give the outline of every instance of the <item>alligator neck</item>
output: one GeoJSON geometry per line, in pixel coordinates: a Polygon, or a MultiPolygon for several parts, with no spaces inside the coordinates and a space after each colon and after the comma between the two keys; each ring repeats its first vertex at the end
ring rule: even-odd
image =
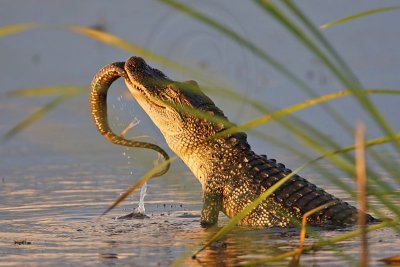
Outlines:
{"type": "Polygon", "coordinates": [[[166,140],[171,149],[179,156],[190,169],[202,185],[203,190],[204,190],[208,181],[219,181],[222,187],[226,180],[230,178],[229,172],[230,173],[229,168],[233,168],[237,171],[238,165],[243,162],[248,155],[252,153],[250,146],[247,142],[247,137],[245,133],[239,132],[224,138],[201,140],[193,140],[197,137],[189,137],[190,141],[186,143],[187,136],[183,135],[182,136],[178,135],[173,137],[169,136],[166,136],[166,140]]]}

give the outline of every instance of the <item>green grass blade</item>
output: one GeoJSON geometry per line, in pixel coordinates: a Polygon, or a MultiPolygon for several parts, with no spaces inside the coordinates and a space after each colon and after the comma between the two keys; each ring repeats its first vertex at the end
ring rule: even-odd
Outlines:
{"type": "Polygon", "coordinates": [[[140,178],[139,180],[126,191],[122,194],[121,194],[119,198],[112,203],[99,217],[99,218],[104,215],[106,214],[113,209],[118,205],[130,195],[133,194],[136,189],[140,187],[147,181],[152,178],[158,173],[166,168],[169,164],[173,162],[178,157],[174,156],[176,157],[172,157],[165,161],[157,165],[140,178]]]}
{"type": "MultiPolygon", "coordinates": [[[[313,89],[291,72],[284,66],[261,49],[248,40],[242,36],[233,31],[224,25],[201,13],[188,6],[173,0],[158,0],[191,17],[220,32],[229,38],[241,45],[273,67],[285,76],[294,83],[298,85],[308,96],[315,97],[317,96],[313,89]]],[[[334,110],[327,105],[323,105],[323,109],[334,118],[335,121],[348,132],[352,135],[352,127],[334,110]]]]}
{"type": "MultiPolygon", "coordinates": [[[[75,33],[85,36],[92,39],[119,49],[135,55],[140,56],[146,59],[154,62],[174,70],[191,78],[209,82],[209,83],[214,85],[213,86],[222,84],[222,82],[218,80],[214,77],[210,76],[210,73],[205,73],[199,69],[195,69],[185,65],[180,64],[168,58],[162,56],[149,50],[127,41],[115,35],[91,28],[77,25],[62,25],[57,27],[75,33]]],[[[228,91],[233,91],[224,86],[219,86],[223,88],[228,91]]]]}
{"type": "Polygon", "coordinates": [[[26,128],[33,123],[41,118],[46,114],[52,110],[60,105],[68,99],[72,97],[74,95],[62,95],[57,97],[53,100],[45,105],[41,107],[15,126],[5,134],[4,134],[0,140],[0,144],[3,143],[11,138],[26,128]]]}
{"type": "MultiPolygon", "coordinates": [[[[374,195],[377,200],[392,212],[400,219],[400,208],[394,203],[384,194],[376,194],[376,188],[370,186],[376,185],[380,192],[381,191],[386,192],[390,192],[394,189],[379,176],[376,172],[369,168],[367,170],[369,180],[371,185],[368,185],[368,191],[370,195],[374,195]]],[[[351,177],[355,177],[354,164],[354,159],[349,163],[343,161],[336,157],[331,157],[337,154],[351,151],[355,149],[354,145],[337,150],[332,154],[324,149],[314,145],[310,139],[306,136],[307,137],[303,137],[303,141],[310,144],[308,145],[312,148],[323,155],[322,157],[327,159],[332,162],[340,169],[344,172],[351,177]]],[[[367,147],[375,146],[376,145],[394,141],[393,138],[400,140],[400,134],[396,134],[394,137],[388,136],[382,138],[378,138],[369,140],[366,144],[367,147]]],[[[334,181],[336,185],[340,185],[338,183],[339,179],[335,178],[334,181]]],[[[377,210],[373,209],[374,212],[380,216],[381,213],[377,210]]]]}
{"type": "MultiPolygon", "coordinates": [[[[363,87],[356,76],[347,64],[342,58],[336,51],[330,43],[324,36],[321,32],[295,4],[292,0],[285,0],[282,1],[291,12],[297,16],[304,24],[307,28],[332,56],[332,58],[336,60],[341,69],[342,68],[346,74],[347,73],[354,83],[361,87],[363,87]]],[[[382,159],[380,155],[376,153],[372,150],[370,150],[369,153],[388,173],[392,173],[393,166],[397,165],[393,162],[387,162],[391,161],[391,157],[382,159]]],[[[324,138],[324,135],[319,135],[319,138],[325,142],[323,143],[329,143],[335,147],[339,146],[329,138],[324,138]]],[[[400,182],[400,177],[396,176],[394,177],[400,182]]],[[[313,131],[311,132],[317,133],[317,131],[313,131]]],[[[345,153],[344,155],[349,155],[345,153]]]]}
{"type": "MultiPolygon", "coordinates": [[[[299,129],[305,132],[307,136],[309,136],[311,140],[315,140],[316,144],[318,142],[326,146],[330,149],[339,149],[340,145],[333,139],[320,131],[316,128],[308,123],[295,116],[290,116],[290,124],[294,124],[298,125],[297,129],[299,129]]],[[[400,175],[396,174],[398,170],[395,170],[396,162],[390,157],[386,157],[384,158],[379,154],[372,150],[369,150],[368,153],[387,173],[391,173],[393,179],[400,183],[400,175]]],[[[354,157],[348,153],[344,153],[342,156],[349,162],[354,162],[354,157]]],[[[286,124],[279,121],[277,122],[288,129],[286,124]]],[[[368,170],[368,172],[372,172],[372,170],[368,170]]],[[[292,132],[294,131],[288,130],[292,132]]]]}
{"type": "Polygon", "coordinates": [[[238,222],[244,218],[255,208],[268,197],[284,183],[294,175],[301,170],[307,166],[303,165],[295,170],[291,173],[280,180],[275,184],[256,198],[253,202],[248,205],[240,212],[234,217],[223,227],[209,240],[206,243],[203,247],[196,252],[193,256],[194,258],[200,252],[216,241],[220,239],[233,229],[238,223],[238,222]]]}
{"type": "Polygon", "coordinates": [[[154,61],[158,62],[172,68],[181,70],[186,68],[182,68],[182,66],[171,61],[163,57],[161,57],[149,51],[134,45],[123,40],[113,35],[96,30],[89,28],[78,26],[64,26],[64,28],[77,33],[84,35],[102,42],[104,42],[127,51],[131,53],[135,53],[144,56],[148,56],[154,61]]]}
{"type": "MultiPolygon", "coordinates": [[[[339,70],[325,54],[301,29],[272,2],[268,0],[255,0],[255,2],[278,21],[289,31],[296,37],[313,53],[331,70],[331,72],[337,76],[339,80],[343,81],[347,81],[347,79],[343,73],[339,70]]],[[[354,85],[350,87],[355,87],[354,85]]]]}
{"type": "Polygon", "coordinates": [[[348,16],[342,18],[337,20],[326,23],[320,26],[320,29],[324,29],[337,25],[342,24],[347,22],[365,17],[374,14],[391,11],[398,10],[400,9],[400,6],[388,6],[390,7],[385,7],[373,9],[361,12],[348,16]]]}
{"type": "MultiPolygon", "coordinates": [[[[376,123],[382,130],[382,131],[388,135],[394,135],[394,131],[366,94],[363,94],[361,89],[358,84],[354,83],[349,77],[338,68],[331,61],[304,33],[304,32],[282,12],[277,7],[274,3],[268,0],[255,0],[255,2],[265,9],[264,10],[273,16],[284,25],[286,29],[294,35],[312,52],[317,56],[345,87],[353,92],[353,94],[364,109],[369,113],[376,123]]],[[[393,143],[400,153],[400,142],[396,140],[393,143]]]]}
{"type": "Polygon", "coordinates": [[[63,94],[70,95],[70,94],[75,95],[85,91],[88,90],[88,87],[80,86],[52,86],[48,87],[45,87],[31,88],[14,90],[6,92],[4,95],[8,97],[34,97],[38,96],[57,95],[63,94]]]}
{"type": "Polygon", "coordinates": [[[299,19],[313,35],[325,48],[331,55],[333,60],[336,60],[340,68],[351,78],[353,82],[360,87],[362,87],[358,79],[351,69],[339,54],[321,32],[308,18],[297,6],[292,0],[285,0],[281,2],[295,15],[299,18],[299,19]]]}
{"type": "MultiPolygon", "coordinates": [[[[304,252],[318,249],[325,246],[333,245],[340,242],[356,237],[360,236],[360,231],[359,229],[352,231],[340,235],[336,235],[335,237],[321,241],[317,242],[313,245],[305,246],[303,250],[304,252]]],[[[299,254],[300,253],[300,249],[295,249],[272,257],[250,261],[239,265],[242,266],[254,266],[263,265],[267,263],[272,262],[280,261],[285,259],[299,254]]],[[[396,220],[392,221],[385,221],[381,223],[373,225],[367,227],[367,232],[375,231],[380,229],[398,224],[400,220],[396,220]]]]}
{"type": "MultiPolygon", "coordinates": [[[[316,153],[322,155],[326,153],[331,150],[335,150],[339,149],[339,146],[334,146],[327,150],[325,142],[318,143],[315,137],[307,132],[306,133],[302,124],[300,127],[296,127],[296,125],[283,119],[276,121],[285,128],[285,131],[292,133],[292,135],[307,145],[311,150],[316,151],[316,153]]],[[[353,190],[349,185],[325,168],[319,168],[318,170],[324,177],[332,182],[344,191],[347,192],[350,196],[355,197],[353,190]]],[[[340,159],[329,159],[339,166],[339,168],[349,168],[351,163],[347,157],[345,157],[347,162],[340,159]]],[[[303,153],[299,153],[295,151],[294,153],[306,161],[313,159],[307,155],[305,157],[303,153]]],[[[322,133],[317,133],[325,137],[321,140],[329,139],[322,133]]],[[[264,137],[264,134],[257,132],[257,136],[264,137]]]]}
{"type": "MultiPolygon", "coordinates": [[[[254,0],[254,2],[275,18],[278,21],[302,43],[322,62],[330,69],[332,73],[342,80],[345,80],[346,76],[343,73],[347,74],[347,72],[340,72],[341,68],[337,68],[335,65],[311,39],[298,27],[296,23],[289,19],[275,4],[270,1],[254,0]]],[[[332,117],[348,134],[352,135],[353,131],[352,126],[333,109],[327,104],[324,104],[323,107],[332,117]]],[[[357,86],[351,86],[354,87],[359,87],[357,83],[357,86]]]]}
{"type": "MultiPolygon", "coordinates": [[[[327,151],[322,146],[316,143],[314,138],[311,137],[313,133],[321,139],[323,144],[330,144],[334,150],[340,147],[329,138],[324,135],[311,127],[311,134],[307,133],[302,133],[307,127],[304,126],[304,123],[299,126],[302,126],[298,129],[291,123],[287,123],[281,120],[277,121],[301,140],[310,146],[311,148],[319,153],[324,153],[327,151]]],[[[226,125],[228,123],[225,119],[210,116],[208,113],[199,111],[200,110],[194,110],[190,108],[183,108],[177,105],[176,109],[177,108],[185,112],[216,123],[223,123],[226,125]]],[[[344,170],[348,173],[352,168],[351,162],[354,162],[354,158],[346,154],[344,155],[348,162],[344,162],[343,160],[336,159],[334,163],[339,164],[340,168],[344,170]]],[[[370,89],[365,91],[365,93],[376,94],[376,93],[391,94],[399,94],[400,90],[388,90],[370,89]]],[[[355,194],[351,194],[351,189],[342,182],[338,178],[333,176],[328,179],[336,183],[344,190],[353,196],[355,194]]],[[[383,191],[390,191],[386,183],[382,182],[378,179],[374,178],[378,175],[373,175],[375,183],[381,187],[383,191]]],[[[334,93],[333,96],[339,95],[343,96],[352,93],[349,91],[334,93]]],[[[256,107],[266,114],[270,111],[266,108],[261,105],[256,107]]],[[[256,135],[264,139],[265,134],[257,132],[256,135]]],[[[387,206],[391,206],[392,211],[393,207],[389,201],[387,206]]],[[[268,135],[267,140],[271,138],[268,135]]],[[[310,100],[311,104],[314,100],[310,100]]],[[[323,95],[322,99],[325,97],[323,95]]],[[[394,210],[395,214],[397,212],[394,210]]]]}
{"type": "MultiPolygon", "coordinates": [[[[345,147],[338,150],[328,152],[304,164],[280,180],[256,198],[253,202],[248,205],[240,212],[234,217],[223,227],[209,240],[207,241],[205,245],[196,252],[193,256],[195,257],[200,252],[216,241],[220,239],[228,233],[237,225],[239,221],[246,217],[249,213],[267,198],[275,191],[284,183],[294,175],[317,161],[334,156],[337,154],[350,151],[355,149],[355,145],[345,147]]],[[[391,137],[381,137],[383,138],[372,139],[365,142],[365,147],[368,147],[393,141],[391,137]]],[[[397,139],[400,139],[400,132],[396,136],[397,139]]]]}
{"type": "MultiPolygon", "coordinates": [[[[400,140],[400,133],[398,133],[393,136],[394,137],[390,136],[391,137],[387,136],[373,139],[371,139],[364,143],[366,147],[370,147],[387,143],[393,141],[394,139],[399,140],[400,140]]],[[[350,145],[334,151],[319,157],[315,160],[319,160],[328,156],[351,151],[355,149],[355,145],[350,145]]]]}
{"type": "Polygon", "coordinates": [[[242,36],[230,29],[226,26],[198,11],[193,9],[189,6],[177,1],[173,0],[157,0],[181,12],[223,34],[238,44],[244,47],[258,57],[271,66],[295,84],[299,86],[305,92],[310,96],[315,96],[317,95],[312,88],[307,85],[304,81],[299,78],[283,65],[275,59],[251,42],[242,36]]]}
{"type": "MultiPolygon", "coordinates": [[[[311,137],[310,139],[316,141],[314,142],[320,141],[320,144],[326,145],[331,149],[338,149],[340,146],[333,139],[306,122],[295,116],[290,116],[290,122],[287,123],[281,120],[276,121],[287,130],[291,132],[295,135],[304,135],[302,134],[296,134],[300,131],[305,131],[307,136],[311,137]],[[298,125],[297,129],[293,127],[293,123],[298,125]]],[[[395,174],[393,171],[393,167],[397,164],[390,158],[381,159],[381,156],[376,153],[372,150],[370,150],[369,153],[380,166],[388,173],[393,173],[393,177],[400,182],[400,176],[395,174]]],[[[368,89],[363,92],[371,94],[400,94],[400,90],[372,89],[368,89]]],[[[269,108],[262,104],[258,105],[251,103],[251,105],[255,110],[259,111],[264,114],[271,113],[273,109],[269,108]]],[[[264,140],[270,141],[270,137],[265,135],[264,133],[257,132],[256,136],[264,140]]],[[[289,151],[293,150],[286,145],[279,143],[278,145],[276,137],[272,143],[275,143],[279,146],[289,151]]],[[[354,158],[346,153],[342,155],[350,162],[354,162],[354,158]]],[[[301,157],[305,157],[305,154],[299,154],[299,151],[292,151],[292,153],[301,157]]],[[[254,134],[254,130],[250,131],[254,134]]],[[[334,177],[332,177],[331,181],[333,181],[334,177]]],[[[251,102],[258,102],[255,100],[251,102]]]]}
{"type": "MultiPolygon", "coordinates": [[[[327,150],[322,145],[318,144],[312,135],[316,135],[321,140],[323,145],[330,144],[333,149],[338,149],[339,145],[318,131],[311,128],[311,134],[307,133],[303,133],[304,129],[307,129],[308,125],[304,123],[301,123],[299,128],[294,127],[294,125],[278,119],[278,122],[311,148],[318,153],[324,154],[327,150]]],[[[334,158],[330,160],[351,177],[354,177],[352,165],[354,162],[354,157],[347,154],[343,154],[347,161],[348,162],[334,158]]],[[[370,174],[370,178],[373,182],[373,185],[379,186],[379,191],[390,192],[391,190],[390,186],[384,181],[380,180],[378,175],[372,170],[368,169],[370,174]]],[[[354,197],[354,194],[349,186],[335,176],[329,175],[325,175],[329,180],[333,182],[349,194],[354,197]]],[[[381,194],[375,197],[380,201],[394,213],[399,215],[399,210],[384,196],[381,194]]],[[[371,89],[364,92],[367,93],[375,93],[396,94],[400,93],[400,90],[381,90],[371,89]]],[[[333,96],[338,95],[345,95],[350,93],[350,91],[345,91],[343,92],[334,93],[333,96]]],[[[268,110],[264,107],[262,112],[268,113],[268,110]]],[[[374,213],[379,215],[379,211],[373,209],[374,213]]],[[[378,162],[382,162],[381,158],[377,157],[378,162]]],[[[397,181],[399,177],[394,176],[397,181]]],[[[310,103],[314,102],[311,99],[310,103]]],[[[263,135],[259,133],[257,135],[263,135]]],[[[370,190],[368,191],[372,192],[374,191],[370,190]]]]}
{"type": "Polygon", "coordinates": [[[5,36],[14,34],[25,31],[33,29],[39,26],[35,23],[21,23],[19,24],[14,24],[1,27],[0,28],[0,37],[5,37],[5,36]]]}
{"type": "Polygon", "coordinates": [[[87,27],[76,25],[62,25],[60,28],[82,35],[101,42],[112,46],[118,48],[131,54],[134,54],[145,58],[170,68],[180,70],[185,69],[185,67],[174,62],[151,51],[136,45],[116,36],[102,31],[87,27]]]}
{"type": "Polygon", "coordinates": [[[208,84],[210,86],[204,86],[211,91],[221,91],[234,93],[230,86],[227,86],[216,77],[211,74],[200,69],[193,68],[186,65],[180,64],[170,59],[157,54],[149,50],[127,41],[112,34],[97,30],[92,28],[75,25],[62,25],[57,27],[71,32],[76,33],[100,42],[122,50],[135,55],[143,57],[147,60],[152,61],[164,66],[191,78],[192,79],[197,79],[208,84]]]}
{"type": "MultiPolygon", "coordinates": [[[[218,137],[228,135],[233,133],[239,131],[247,130],[272,121],[272,120],[276,120],[295,112],[299,111],[317,104],[335,99],[342,97],[347,96],[353,93],[353,91],[348,90],[344,91],[341,91],[325,95],[292,105],[288,107],[268,114],[252,120],[250,120],[242,124],[228,129],[215,136],[218,137]]],[[[381,93],[386,94],[400,94],[400,90],[388,90],[370,89],[362,90],[362,94],[377,94],[381,93]]]]}
{"type": "Polygon", "coordinates": [[[221,86],[222,82],[218,80],[209,73],[205,73],[201,70],[195,69],[189,67],[175,62],[165,57],[161,56],[146,49],[136,45],[114,35],[88,27],[77,25],[52,25],[32,23],[27,23],[23,24],[14,24],[0,28],[0,37],[19,32],[30,30],[36,28],[55,28],[65,30],[82,35],[87,37],[109,45],[127,52],[133,54],[146,58],[146,59],[157,63],[172,69],[187,76],[204,81],[206,81],[214,87],[216,86],[220,89],[223,88],[227,91],[233,91],[227,86],[221,86]]]}
{"type": "MultiPolygon", "coordinates": [[[[400,209],[395,206],[384,194],[375,194],[375,190],[379,189],[378,192],[389,192],[393,191],[390,185],[383,180],[381,180],[378,174],[369,168],[368,169],[369,177],[372,182],[371,186],[369,186],[369,193],[374,196],[384,205],[395,214],[400,217],[400,209]],[[373,188],[374,185],[379,188],[373,188]]],[[[317,153],[323,155],[324,155],[330,152],[325,147],[325,141],[322,145],[317,143],[315,139],[309,134],[303,131],[304,126],[296,127],[293,123],[289,123],[284,120],[277,121],[296,137],[317,153]]],[[[332,162],[336,167],[344,172],[350,177],[354,177],[354,157],[346,154],[342,154],[344,159],[336,157],[328,157],[328,160],[332,162]]],[[[350,186],[336,176],[328,174],[326,176],[327,170],[323,169],[324,177],[346,192],[354,198],[355,194],[350,186]]],[[[371,210],[380,217],[383,217],[380,211],[372,207],[371,206],[371,210]]],[[[338,150],[338,145],[334,144],[333,149],[338,150]]],[[[327,137],[323,136],[323,140],[327,139],[327,137]]],[[[387,136],[386,140],[391,140],[387,136]]]]}
{"type": "MultiPolygon", "coordinates": [[[[354,198],[356,196],[351,186],[343,180],[341,179],[328,168],[324,167],[316,167],[317,172],[321,174],[321,176],[327,179],[333,183],[339,188],[354,198]]],[[[295,148],[286,143],[281,144],[283,140],[278,140],[280,143],[276,143],[274,142],[276,138],[272,139],[272,143],[278,145],[288,151],[292,154],[297,156],[305,161],[311,161],[313,157],[295,148]]],[[[255,132],[255,136],[263,140],[268,140],[269,136],[257,131],[255,132]]],[[[299,133],[300,132],[295,132],[296,135],[307,136],[307,134],[299,133]]],[[[333,148],[333,150],[337,150],[341,148],[333,148]]],[[[313,140],[312,136],[310,140],[313,140]]],[[[374,210],[375,214],[377,212],[374,210]]],[[[295,131],[290,131],[293,132],[295,131]]]]}
{"type": "MultiPolygon", "coordinates": [[[[322,146],[316,143],[310,136],[296,132],[296,130],[292,130],[298,138],[313,150],[325,157],[350,177],[355,177],[354,168],[354,159],[350,157],[350,160],[345,161],[341,158],[329,156],[329,152],[322,146]]],[[[370,185],[374,185],[378,187],[379,191],[388,192],[393,191],[392,187],[387,183],[385,181],[381,180],[379,175],[375,172],[372,169],[368,168],[368,174],[369,180],[373,183],[370,185]]],[[[383,194],[375,194],[373,187],[369,186],[369,192],[376,197],[379,201],[400,218],[400,209],[383,194]]],[[[378,144],[381,142],[398,141],[400,139],[400,135],[396,134],[394,138],[398,139],[394,141],[392,136],[388,136],[382,139],[377,139],[370,142],[369,146],[378,144]]],[[[332,181],[354,197],[354,193],[349,190],[347,185],[345,185],[336,177],[332,178],[334,179],[329,179],[332,181]]],[[[352,146],[349,151],[355,149],[352,146]]],[[[293,128],[292,124],[288,126],[293,128]]],[[[372,210],[377,214],[376,210],[372,210]]]]}

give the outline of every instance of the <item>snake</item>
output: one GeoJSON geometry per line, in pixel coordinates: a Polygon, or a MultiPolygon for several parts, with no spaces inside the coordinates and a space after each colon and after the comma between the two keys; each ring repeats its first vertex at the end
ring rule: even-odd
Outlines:
{"type": "MultiPolygon", "coordinates": [[[[169,161],[169,155],[160,147],[151,143],[138,141],[128,140],[114,133],[109,126],[107,114],[107,94],[110,87],[114,81],[121,77],[128,80],[128,76],[124,68],[124,62],[115,62],[105,66],[98,71],[92,80],[89,99],[90,101],[90,106],[92,117],[96,127],[100,133],[102,135],[109,141],[114,144],[124,146],[151,149],[159,153],[163,156],[165,161],[169,161]]],[[[169,169],[170,163],[168,162],[163,170],[160,171],[153,175],[153,177],[160,176],[166,173],[169,169]]]]}

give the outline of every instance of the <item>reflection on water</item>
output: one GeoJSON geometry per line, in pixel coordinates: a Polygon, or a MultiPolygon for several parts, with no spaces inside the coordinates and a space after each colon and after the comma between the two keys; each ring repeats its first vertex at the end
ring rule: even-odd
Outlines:
{"type": "MultiPolygon", "coordinates": [[[[117,220],[113,218],[130,213],[135,206],[127,203],[101,218],[96,217],[128,186],[129,181],[121,181],[120,177],[105,175],[107,171],[105,166],[90,167],[77,164],[70,167],[73,172],[66,172],[64,166],[47,166],[46,172],[50,169],[61,172],[56,176],[42,174],[44,170],[35,166],[26,166],[30,176],[9,173],[1,183],[0,196],[0,266],[19,266],[29,264],[33,266],[60,265],[101,265],[168,266],[181,256],[199,247],[215,230],[204,230],[199,226],[201,202],[200,187],[190,174],[177,172],[166,178],[150,181],[148,199],[145,203],[147,219],[117,220]],[[176,182],[174,176],[179,176],[181,181],[176,182]]],[[[230,266],[247,261],[283,253],[297,246],[298,234],[297,229],[257,229],[237,228],[225,238],[199,254],[195,261],[190,258],[190,253],[182,259],[184,266],[230,266]]],[[[357,260],[359,240],[355,239],[340,244],[336,251],[322,250],[305,254],[301,260],[302,266],[318,266],[322,264],[332,266],[341,266],[349,263],[347,258],[357,260]]],[[[395,248],[400,246],[399,236],[387,228],[370,234],[370,244],[374,265],[378,259],[398,253],[395,248]]],[[[335,235],[339,231],[321,231],[321,235],[327,237],[335,235]]],[[[314,239],[308,238],[305,243],[311,244],[314,239]]],[[[223,219],[220,225],[227,220],[223,219]]]]}

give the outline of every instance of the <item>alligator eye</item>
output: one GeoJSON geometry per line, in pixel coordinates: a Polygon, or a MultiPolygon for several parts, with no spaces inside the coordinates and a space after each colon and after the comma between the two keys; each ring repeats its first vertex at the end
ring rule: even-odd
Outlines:
{"type": "Polygon", "coordinates": [[[153,68],[152,67],[152,71],[153,71],[155,75],[160,76],[164,78],[167,76],[161,71],[157,69],[153,68]]]}

